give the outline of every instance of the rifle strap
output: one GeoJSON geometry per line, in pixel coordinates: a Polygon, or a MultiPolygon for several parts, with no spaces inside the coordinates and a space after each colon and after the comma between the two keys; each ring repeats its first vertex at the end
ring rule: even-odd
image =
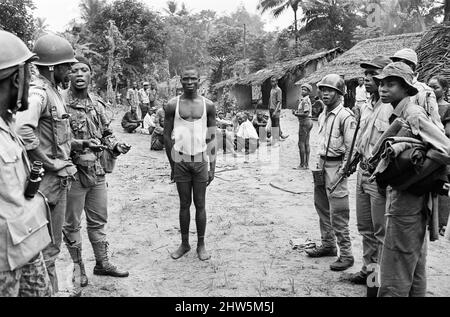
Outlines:
{"type": "MultiPolygon", "coordinates": [[[[335,123],[337,118],[339,114],[342,110],[341,108],[336,115],[335,115],[333,120],[332,123],[329,135],[328,140],[325,157],[325,159],[323,163],[322,171],[326,170],[325,169],[325,165],[327,161],[328,157],[329,150],[331,142],[332,134],[335,123]]],[[[327,120],[328,119],[325,119],[325,124],[327,120]]]]}

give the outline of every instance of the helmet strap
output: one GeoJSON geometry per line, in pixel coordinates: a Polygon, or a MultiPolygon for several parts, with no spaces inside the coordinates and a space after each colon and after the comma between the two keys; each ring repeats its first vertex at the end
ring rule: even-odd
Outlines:
{"type": "Polygon", "coordinates": [[[49,66],[50,78],[50,80],[54,86],[56,86],[55,75],[54,77],[55,66],[49,66]]]}
{"type": "Polygon", "coordinates": [[[22,108],[22,102],[25,86],[25,63],[22,63],[18,65],[18,73],[19,77],[18,80],[19,82],[18,93],[15,107],[11,109],[7,109],[10,114],[14,114],[19,110],[22,108]]]}

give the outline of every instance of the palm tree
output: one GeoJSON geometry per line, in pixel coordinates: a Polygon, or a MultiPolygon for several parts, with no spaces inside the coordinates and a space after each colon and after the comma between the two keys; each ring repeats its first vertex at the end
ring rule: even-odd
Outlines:
{"type": "Polygon", "coordinates": [[[171,0],[166,2],[167,5],[167,9],[163,9],[170,15],[173,16],[176,14],[178,7],[178,3],[175,1],[171,0]]]}
{"type": "Polygon", "coordinates": [[[450,24],[450,0],[445,0],[444,9],[444,22],[449,22],[450,24]]]}
{"type": "Polygon", "coordinates": [[[39,18],[39,17],[35,19],[35,29],[33,37],[36,39],[40,37],[42,35],[46,33],[47,33],[49,25],[47,23],[46,18],[39,18]]]}
{"type": "Polygon", "coordinates": [[[89,24],[92,24],[95,20],[96,16],[98,15],[105,4],[105,0],[82,0],[80,4],[81,15],[84,20],[89,24]]]}
{"type": "Polygon", "coordinates": [[[295,35],[296,45],[298,42],[298,18],[297,13],[299,8],[299,4],[303,1],[301,0],[259,0],[259,5],[258,3],[257,9],[261,11],[261,13],[265,13],[266,11],[271,10],[274,17],[277,18],[284,12],[290,8],[294,11],[294,23],[295,35]]]}

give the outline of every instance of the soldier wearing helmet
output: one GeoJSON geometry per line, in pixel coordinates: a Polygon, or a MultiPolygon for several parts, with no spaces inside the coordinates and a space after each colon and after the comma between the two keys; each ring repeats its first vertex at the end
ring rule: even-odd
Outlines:
{"type": "Polygon", "coordinates": [[[33,62],[37,66],[39,73],[31,84],[29,100],[29,109],[17,115],[17,124],[18,132],[23,138],[28,155],[34,160],[41,161],[45,170],[45,174],[41,184],[41,190],[47,198],[51,211],[51,223],[53,230],[53,241],[43,252],[46,265],[55,295],[59,290],[55,262],[60,250],[62,239],[62,229],[66,208],[67,194],[77,170],[70,158],[71,149],[95,146],[92,142],[79,141],[72,139],[69,122],[69,116],[66,110],[64,102],[58,90],[58,85],[62,83],[72,64],[76,62],[73,49],[69,42],[63,38],[55,35],[44,35],[36,41],[33,51],[40,59],[33,62]]]}
{"type": "Polygon", "coordinates": [[[418,75],[416,72],[418,65],[418,58],[417,53],[413,50],[408,48],[404,48],[396,52],[390,59],[394,62],[402,62],[408,65],[412,69],[415,74],[413,81],[413,86],[419,91],[417,95],[411,97],[411,101],[416,104],[424,108],[431,120],[444,132],[444,127],[441,121],[439,113],[439,109],[436,96],[433,89],[426,84],[418,80],[418,75]]]}
{"type": "Polygon", "coordinates": [[[17,36],[5,31],[0,31],[0,94],[0,237],[1,241],[0,246],[0,297],[46,297],[51,296],[51,286],[41,251],[50,243],[50,237],[47,225],[47,206],[44,197],[38,192],[34,198],[29,199],[25,198],[25,191],[30,173],[30,164],[22,141],[15,131],[14,122],[14,117],[17,112],[27,110],[30,75],[29,63],[37,58],[17,36]]]}
{"type": "Polygon", "coordinates": [[[76,56],[77,62],[72,67],[70,76],[71,84],[69,89],[61,92],[70,114],[70,124],[74,137],[81,140],[94,140],[101,147],[97,149],[91,148],[80,150],[72,150],[71,156],[78,169],[78,176],[71,188],[68,195],[64,229],[67,235],[65,242],[74,263],[74,274],[75,288],[86,287],[88,282],[82,257],[81,222],[82,212],[86,211],[87,230],[89,239],[93,247],[96,263],[94,270],[94,275],[98,275],[118,277],[127,277],[129,273],[118,270],[109,260],[107,251],[108,245],[105,227],[108,220],[106,174],[112,172],[111,165],[119,155],[128,153],[130,146],[118,141],[109,127],[109,123],[103,116],[104,101],[89,92],[89,86],[91,82],[91,69],[90,62],[84,57],[76,56]]]}
{"type": "Polygon", "coordinates": [[[354,135],[356,131],[356,122],[352,111],[343,107],[343,98],[346,88],[344,79],[335,73],[327,76],[317,85],[323,95],[323,100],[327,109],[319,116],[319,162],[317,166],[317,170],[313,172],[315,176],[315,206],[319,216],[322,241],[322,245],[307,252],[310,257],[333,257],[337,255],[336,239],[340,250],[340,256],[337,261],[330,265],[330,269],[334,271],[343,271],[353,266],[354,260],[349,231],[349,193],[346,180],[340,183],[334,192],[330,194],[330,189],[344,173],[354,135]]]}

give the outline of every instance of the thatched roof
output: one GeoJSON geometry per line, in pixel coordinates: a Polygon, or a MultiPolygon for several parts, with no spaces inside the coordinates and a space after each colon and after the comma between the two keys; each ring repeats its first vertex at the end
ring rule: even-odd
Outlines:
{"type": "Polygon", "coordinates": [[[419,80],[427,82],[432,77],[438,75],[444,76],[448,80],[450,80],[450,24],[445,25],[438,25],[431,28],[429,32],[425,33],[417,49],[419,60],[419,65],[418,69],[419,75],[419,80]]]}
{"type": "Polygon", "coordinates": [[[335,57],[344,51],[340,48],[336,48],[331,50],[317,53],[293,59],[289,61],[276,63],[269,67],[261,70],[255,73],[248,75],[243,78],[234,78],[223,81],[215,85],[215,88],[218,89],[229,86],[240,85],[252,85],[254,86],[261,85],[268,79],[274,76],[278,78],[281,78],[285,76],[289,73],[295,73],[298,69],[303,68],[309,63],[316,60],[328,57],[335,57]]]}
{"type": "Polygon", "coordinates": [[[422,39],[423,33],[410,33],[408,34],[396,35],[364,40],[356,45],[351,49],[340,56],[322,68],[310,75],[300,80],[297,84],[309,83],[315,84],[322,80],[322,78],[329,74],[333,73],[345,76],[346,80],[354,79],[360,77],[363,73],[360,64],[369,61],[375,57],[375,56],[382,55],[390,57],[394,55],[397,50],[404,48],[408,48],[417,49],[420,41],[422,39]]]}

